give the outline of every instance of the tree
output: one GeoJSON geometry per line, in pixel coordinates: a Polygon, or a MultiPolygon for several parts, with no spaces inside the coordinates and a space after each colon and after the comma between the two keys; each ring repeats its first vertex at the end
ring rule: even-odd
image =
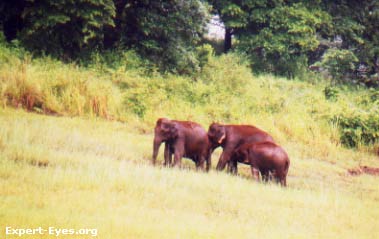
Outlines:
{"type": "MultiPolygon", "coordinates": [[[[341,47],[342,49],[351,51],[358,59],[360,68],[367,68],[368,78],[365,78],[364,83],[371,86],[379,86],[379,34],[377,30],[379,26],[379,2],[366,0],[362,1],[356,0],[350,0],[328,1],[324,0],[322,4],[323,9],[331,15],[333,24],[331,31],[327,35],[338,36],[342,42],[341,47]]],[[[355,69],[358,70],[358,64],[355,64],[355,69]]]]}
{"type": "Polygon", "coordinates": [[[15,0],[13,1],[1,1],[0,4],[0,27],[3,31],[7,41],[11,41],[17,37],[17,33],[23,28],[23,23],[22,14],[24,10],[26,4],[25,0],[15,0]]]}
{"type": "Polygon", "coordinates": [[[328,70],[328,71],[333,78],[334,79],[341,82],[345,77],[349,77],[350,76],[348,75],[353,73],[355,69],[355,65],[358,61],[357,57],[354,54],[354,53],[348,50],[342,50],[334,48],[331,48],[326,51],[318,65],[328,70]]]}
{"type": "Polygon", "coordinates": [[[71,57],[76,55],[84,50],[90,49],[98,46],[102,44],[104,27],[108,25],[113,25],[113,18],[115,14],[115,9],[112,0],[91,1],[85,0],[70,0],[48,1],[50,0],[40,1],[34,0],[28,2],[23,14],[25,27],[21,33],[21,38],[25,45],[31,48],[61,56],[63,54],[67,54],[71,57]]]}
{"type": "Polygon", "coordinates": [[[169,70],[184,73],[197,70],[200,64],[196,50],[199,40],[203,37],[209,17],[208,5],[201,0],[184,1],[180,0],[60,0],[53,1],[44,0],[17,0],[13,1],[0,1],[0,30],[3,30],[8,41],[17,38],[26,47],[40,53],[45,53],[67,59],[74,59],[84,53],[90,53],[97,49],[112,48],[120,46],[126,49],[134,48],[140,55],[147,58],[162,71],[169,70]]]}
{"type": "Polygon", "coordinates": [[[239,49],[248,53],[252,60],[253,65],[257,70],[274,72],[281,75],[292,77],[307,66],[307,53],[313,51],[318,48],[319,42],[316,33],[320,28],[327,27],[330,23],[330,18],[328,14],[313,4],[299,2],[293,3],[281,4],[277,3],[275,7],[255,10],[251,15],[249,23],[243,32],[242,30],[239,38],[240,44],[239,49]]]}
{"type": "Polygon", "coordinates": [[[236,34],[238,30],[246,27],[248,23],[249,13],[251,11],[257,6],[261,5],[260,1],[250,1],[228,0],[209,0],[209,1],[213,8],[213,12],[218,15],[219,15],[225,27],[224,48],[224,52],[227,53],[232,47],[232,36],[236,34]]]}
{"type": "Polygon", "coordinates": [[[248,54],[252,61],[253,69],[261,71],[267,71],[289,76],[293,76],[300,68],[304,68],[307,64],[307,53],[316,49],[319,43],[316,33],[318,30],[330,24],[330,18],[328,14],[319,7],[320,0],[307,1],[291,0],[286,1],[278,0],[247,0],[243,1],[239,0],[210,0],[215,12],[219,15],[226,27],[225,40],[225,52],[231,49],[231,36],[234,35],[237,43],[236,48],[240,51],[248,54]]]}
{"type": "Polygon", "coordinates": [[[112,0],[58,0],[54,1],[44,0],[28,0],[22,1],[19,0],[15,1],[6,1],[0,5],[0,13],[5,14],[2,20],[3,28],[8,40],[12,40],[17,34],[24,45],[39,52],[44,52],[61,57],[63,56],[72,57],[77,55],[86,49],[90,49],[101,46],[104,32],[104,26],[113,26],[113,18],[115,14],[115,8],[112,0]],[[9,24],[12,19],[16,19],[18,23],[15,27],[9,24]]]}
{"type": "Polygon", "coordinates": [[[127,1],[117,6],[123,7],[121,12],[118,8],[120,22],[115,26],[121,31],[120,40],[126,46],[136,48],[139,53],[158,65],[161,70],[173,70],[182,73],[187,73],[198,67],[198,61],[195,52],[196,45],[204,34],[206,29],[206,25],[209,19],[208,7],[200,0],[185,1],[181,0],[145,0],[141,1],[127,1]]]}

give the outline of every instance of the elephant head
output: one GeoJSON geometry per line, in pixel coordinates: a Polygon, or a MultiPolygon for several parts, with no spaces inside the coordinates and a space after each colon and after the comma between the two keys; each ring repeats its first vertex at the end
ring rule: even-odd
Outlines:
{"type": "Polygon", "coordinates": [[[157,120],[155,128],[154,142],[153,145],[153,164],[155,164],[157,156],[160,146],[162,142],[170,142],[175,140],[178,136],[178,131],[177,126],[175,122],[165,118],[161,118],[157,120]]]}
{"type": "Polygon", "coordinates": [[[209,127],[208,132],[208,137],[212,145],[212,147],[216,148],[219,146],[225,141],[226,137],[226,130],[224,125],[216,123],[212,123],[209,127]]]}
{"type": "Polygon", "coordinates": [[[231,160],[234,160],[238,162],[246,164],[250,164],[248,157],[248,153],[249,153],[247,148],[243,145],[239,147],[233,151],[231,158],[231,160]]]}

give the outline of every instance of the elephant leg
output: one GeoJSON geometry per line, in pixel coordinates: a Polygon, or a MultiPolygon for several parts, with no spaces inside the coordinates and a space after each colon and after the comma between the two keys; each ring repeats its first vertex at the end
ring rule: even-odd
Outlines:
{"type": "Polygon", "coordinates": [[[231,160],[230,162],[229,160],[228,167],[228,172],[232,174],[233,175],[237,175],[238,171],[237,165],[237,161],[235,160],[231,160]]]}
{"type": "Polygon", "coordinates": [[[277,170],[272,170],[272,177],[274,181],[275,179],[275,183],[280,183],[280,176],[277,170]]]}
{"type": "Polygon", "coordinates": [[[280,177],[276,177],[276,183],[280,184],[281,182],[281,181],[280,177]]]}
{"type": "Polygon", "coordinates": [[[233,169],[232,173],[233,175],[237,175],[238,173],[238,169],[237,162],[235,159],[232,163],[233,169]]]}
{"type": "Polygon", "coordinates": [[[181,168],[181,160],[184,154],[184,149],[183,145],[179,144],[178,144],[174,146],[175,151],[174,154],[174,165],[172,166],[176,167],[181,168]]]}
{"type": "Polygon", "coordinates": [[[251,170],[253,178],[258,182],[260,181],[259,176],[259,170],[256,168],[252,166],[251,165],[251,170]]]}
{"type": "Polygon", "coordinates": [[[170,149],[169,160],[169,166],[172,167],[173,165],[173,159],[172,161],[173,154],[171,150],[170,149]]]}
{"type": "Polygon", "coordinates": [[[206,158],[206,170],[208,173],[211,167],[211,155],[213,150],[209,150],[207,153],[206,158]]]}
{"type": "Polygon", "coordinates": [[[181,168],[181,158],[182,158],[180,153],[175,153],[174,156],[174,163],[173,167],[176,167],[181,168]]]}
{"type": "Polygon", "coordinates": [[[182,141],[177,141],[171,145],[174,152],[173,151],[174,156],[174,160],[173,167],[176,167],[181,168],[181,160],[182,158],[185,154],[184,146],[184,142],[182,141]]]}
{"type": "Polygon", "coordinates": [[[281,186],[285,187],[287,186],[286,183],[286,175],[283,173],[279,173],[276,175],[277,181],[278,184],[279,182],[281,186]]]}
{"type": "Polygon", "coordinates": [[[208,172],[209,170],[209,165],[210,167],[209,162],[210,164],[209,160],[208,155],[206,152],[205,154],[203,154],[199,156],[200,160],[199,165],[200,163],[199,167],[200,166],[202,171],[204,171],[208,172]]]}
{"type": "Polygon", "coordinates": [[[164,156],[164,166],[166,167],[170,167],[172,163],[172,154],[170,150],[170,145],[167,143],[165,143],[164,156]]]}
{"type": "Polygon", "coordinates": [[[282,177],[284,178],[281,178],[280,182],[281,186],[286,187],[287,186],[286,181],[286,177],[282,177]]]}
{"type": "Polygon", "coordinates": [[[267,183],[269,179],[269,171],[267,170],[262,170],[260,171],[262,176],[262,181],[267,183]]]}
{"type": "Polygon", "coordinates": [[[204,166],[205,158],[203,157],[199,157],[197,161],[196,162],[196,170],[199,171],[199,170],[204,171],[204,166]]]}
{"type": "Polygon", "coordinates": [[[274,169],[273,171],[269,171],[268,174],[268,180],[273,181],[274,178],[276,174],[276,172],[274,169]]]}
{"type": "Polygon", "coordinates": [[[226,166],[227,166],[227,171],[228,173],[232,173],[232,162],[228,162],[226,166]]]}

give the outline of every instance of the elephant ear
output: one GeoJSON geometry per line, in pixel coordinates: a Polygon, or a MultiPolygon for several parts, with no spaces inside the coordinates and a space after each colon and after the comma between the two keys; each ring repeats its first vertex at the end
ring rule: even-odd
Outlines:
{"type": "Polygon", "coordinates": [[[162,125],[162,130],[165,134],[167,138],[172,139],[176,139],[178,136],[178,130],[176,124],[173,122],[164,122],[162,125]]]}
{"type": "Polygon", "coordinates": [[[175,139],[178,137],[178,129],[176,124],[171,124],[170,129],[170,138],[175,139]]]}

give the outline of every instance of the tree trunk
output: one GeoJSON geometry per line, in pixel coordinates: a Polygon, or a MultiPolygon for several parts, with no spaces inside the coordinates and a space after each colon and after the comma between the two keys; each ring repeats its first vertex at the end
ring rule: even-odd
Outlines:
{"type": "Polygon", "coordinates": [[[127,0],[116,0],[114,1],[116,13],[114,20],[115,26],[106,26],[105,29],[103,44],[106,49],[110,49],[114,47],[115,46],[117,42],[119,42],[123,33],[122,25],[123,21],[123,12],[128,2],[127,0]]]}
{"type": "Polygon", "coordinates": [[[228,28],[225,28],[224,46],[224,53],[226,53],[231,49],[232,45],[232,29],[228,28]]]}

